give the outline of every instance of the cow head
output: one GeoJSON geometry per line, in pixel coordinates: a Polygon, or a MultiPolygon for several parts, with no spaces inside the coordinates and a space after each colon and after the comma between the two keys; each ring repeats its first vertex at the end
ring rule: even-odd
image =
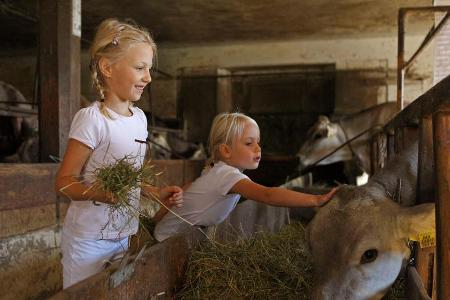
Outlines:
{"type": "Polygon", "coordinates": [[[401,207],[379,190],[363,187],[342,187],[331,201],[318,212],[307,228],[307,240],[311,251],[315,277],[315,285],[313,292],[312,299],[320,300],[331,299],[380,299],[394,282],[410,256],[410,250],[408,244],[408,237],[414,236],[421,232],[434,230],[434,204],[427,204],[411,207],[401,207]]]}
{"type": "MultiPolygon", "coordinates": [[[[306,138],[297,155],[299,157],[301,165],[307,167],[331,152],[343,143],[345,142],[345,136],[341,128],[337,123],[333,123],[325,116],[319,116],[319,117],[315,124],[308,130],[306,138]]],[[[347,147],[343,147],[331,156],[320,163],[321,164],[328,164],[344,160],[350,160],[352,157],[351,151],[347,147]]]]}

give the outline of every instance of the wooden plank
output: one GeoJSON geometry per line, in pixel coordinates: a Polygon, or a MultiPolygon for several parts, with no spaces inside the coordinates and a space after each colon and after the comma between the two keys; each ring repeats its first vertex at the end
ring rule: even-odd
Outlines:
{"type": "Polygon", "coordinates": [[[185,268],[188,258],[200,239],[204,238],[199,231],[192,229],[189,233],[175,236],[146,250],[140,259],[134,262],[134,270],[130,278],[114,288],[109,287],[110,274],[117,269],[118,263],[114,264],[106,270],[92,276],[62,291],[55,295],[50,299],[121,299],[148,299],[163,294],[162,298],[167,298],[171,295],[173,290],[179,283],[185,268]]]}
{"type": "Polygon", "coordinates": [[[55,204],[49,204],[36,207],[24,208],[10,210],[0,211],[0,239],[11,236],[24,234],[35,230],[50,226],[53,226],[57,224],[56,213],[56,208],[55,204]]]}
{"type": "Polygon", "coordinates": [[[409,266],[407,269],[406,295],[408,300],[431,300],[431,299],[428,295],[426,290],[423,285],[423,284],[419,275],[414,267],[409,266]]]}
{"type": "Polygon", "coordinates": [[[387,129],[394,129],[398,127],[408,126],[412,124],[418,125],[421,117],[432,114],[440,105],[450,102],[450,95],[448,91],[450,90],[450,76],[449,75],[425,93],[419,97],[413,102],[405,108],[392,120],[384,127],[387,129]]]}
{"type": "Polygon", "coordinates": [[[16,107],[12,106],[0,105],[0,116],[20,117],[28,117],[33,116],[38,114],[38,113],[37,109],[33,108],[28,108],[16,107]]]}
{"type": "MultiPolygon", "coordinates": [[[[187,261],[192,252],[205,237],[200,231],[191,227],[186,232],[172,237],[145,250],[141,258],[135,261],[134,269],[130,277],[114,288],[110,287],[110,274],[117,269],[117,263],[106,270],[82,281],[60,292],[50,299],[54,299],[155,299],[171,299],[174,290],[179,285],[184,273],[187,261]]],[[[250,237],[256,232],[261,230],[278,231],[282,225],[288,221],[288,208],[274,207],[251,201],[247,201],[238,205],[231,215],[223,224],[208,228],[207,233],[215,232],[217,237],[222,240],[230,236],[230,232],[238,232],[242,229],[246,236],[250,237]],[[233,230],[230,229],[229,225],[233,226],[233,230]]]]}
{"type": "Polygon", "coordinates": [[[432,296],[433,286],[433,280],[434,278],[433,271],[435,267],[434,263],[435,259],[435,247],[431,247],[423,248],[417,247],[416,254],[416,266],[417,272],[421,280],[423,286],[428,295],[432,296]]]}
{"type": "Polygon", "coordinates": [[[0,211],[5,210],[34,207],[48,204],[55,203],[56,199],[56,195],[54,189],[54,181],[58,165],[56,164],[0,164],[0,189],[3,193],[0,193],[0,211]]]}
{"type": "MultiPolygon", "coordinates": [[[[418,165],[418,175],[417,196],[416,203],[418,204],[430,202],[434,202],[435,198],[434,194],[435,186],[434,171],[433,144],[433,137],[432,120],[431,115],[421,118],[419,125],[419,142],[418,165]]],[[[424,288],[428,295],[432,295],[434,278],[433,271],[435,267],[434,263],[435,259],[435,247],[422,248],[418,247],[416,251],[416,266],[417,272],[421,279],[424,286],[424,288]]]]}
{"type": "Polygon", "coordinates": [[[435,197],[434,193],[435,188],[434,169],[433,144],[433,139],[432,120],[431,115],[427,117],[421,118],[419,130],[419,142],[418,165],[418,192],[417,199],[416,203],[419,204],[429,202],[434,202],[435,197]]]}
{"type": "Polygon", "coordinates": [[[216,101],[217,113],[228,112],[234,111],[233,110],[232,85],[231,74],[230,70],[223,69],[218,69],[217,72],[218,77],[217,80],[217,92],[216,101]]]}
{"type": "Polygon", "coordinates": [[[80,106],[80,37],[74,35],[73,24],[74,17],[73,12],[81,14],[80,9],[73,9],[74,3],[82,3],[78,1],[67,1],[39,0],[39,18],[44,21],[40,22],[39,52],[40,80],[39,132],[40,142],[40,160],[44,162],[50,162],[49,155],[63,157],[72,118],[80,106]]]}
{"type": "Polygon", "coordinates": [[[437,282],[437,299],[450,299],[450,184],[449,186],[450,178],[450,107],[443,107],[433,114],[433,135],[435,159],[437,188],[436,215],[436,232],[437,282]]]}

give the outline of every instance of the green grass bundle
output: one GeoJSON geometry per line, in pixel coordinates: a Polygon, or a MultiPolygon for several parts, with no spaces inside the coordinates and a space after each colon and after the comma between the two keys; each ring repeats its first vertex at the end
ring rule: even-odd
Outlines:
{"type": "Polygon", "coordinates": [[[117,202],[114,206],[118,207],[124,205],[128,205],[129,196],[131,191],[144,185],[154,185],[159,174],[155,172],[154,167],[149,161],[144,162],[141,167],[136,168],[134,159],[128,155],[110,164],[101,166],[94,171],[95,180],[93,184],[92,188],[96,189],[100,189],[106,192],[111,192],[117,200],[117,202]]]}
{"type": "MultiPolygon", "coordinates": [[[[112,194],[116,203],[109,205],[110,222],[118,215],[125,217],[130,221],[134,218],[143,219],[139,217],[150,217],[146,211],[140,209],[139,202],[149,202],[158,201],[158,195],[144,193],[142,194],[136,193],[136,189],[146,185],[150,185],[154,186],[160,173],[156,172],[150,161],[145,161],[140,167],[136,167],[136,158],[129,156],[122,157],[109,164],[102,165],[93,171],[94,182],[89,189],[100,191],[109,192],[112,194]]],[[[119,230],[123,228],[115,228],[119,230]]]]}

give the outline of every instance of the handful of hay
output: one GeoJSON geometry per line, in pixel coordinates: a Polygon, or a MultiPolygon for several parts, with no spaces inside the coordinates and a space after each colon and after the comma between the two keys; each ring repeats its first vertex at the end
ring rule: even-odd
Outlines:
{"type": "MultiPolygon", "coordinates": [[[[182,299],[309,299],[313,282],[311,265],[309,253],[304,236],[304,227],[300,222],[284,226],[277,234],[262,232],[249,239],[240,238],[234,242],[223,244],[208,240],[204,241],[191,257],[186,271],[184,285],[176,297],[182,299]]],[[[405,299],[404,290],[404,277],[400,277],[383,300],[405,299]]]]}
{"type": "Polygon", "coordinates": [[[94,171],[95,180],[91,188],[95,190],[101,190],[112,193],[117,202],[111,206],[118,208],[129,205],[129,197],[133,195],[131,192],[135,189],[139,188],[143,185],[155,185],[157,176],[161,173],[156,173],[152,164],[151,166],[150,161],[145,161],[139,169],[135,166],[133,158],[129,156],[125,156],[122,158],[117,160],[112,164],[102,166],[94,171]]]}
{"type": "Polygon", "coordinates": [[[109,205],[110,219],[115,215],[119,215],[127,218],[130,222],[132,218],[143,219],[139,217],[150,218],[146,211],[139,209],[139,201],[143,201],[154,202],[150,200],[159,201],[158,195],[143,193],[141,197],[140,193],[136,193],[136,189],[148,185],[154,186],[160,173],[156,172],[150,161],[145,161],[140,167],[136,167],[135,162],[135,158],[130,156],[126,156],[117,160],[110,164],[103,165],[93,171],[93,175],[95,179],[92,185],[89,189],[105,191],[112,194],[116,203],[109,205]]]}

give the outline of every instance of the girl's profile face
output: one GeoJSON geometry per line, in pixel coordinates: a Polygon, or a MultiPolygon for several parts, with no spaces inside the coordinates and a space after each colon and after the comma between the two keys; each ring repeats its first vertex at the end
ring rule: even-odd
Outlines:
{"type": "Polygon", "coordinates": [[[230,156],[227,162],[228,164],[241,169],[256,169],[258,166],[261,159],[261,148],[259,144],[260,140],[260,134],[258,126],[252,122],[246,122],[242,135],[233,141],[230,150],[230,156]]]}
{"type": "Polygon", "coordinates": [[[121,58],[111,65],[111,74],[108,80],[108,97],[117,98],[122,101],[136,101],[140,99],[147,84],[151,82],[151,78],[150,71],[152,67],[153,53],[151,46],[145,43],[137,43],[139,44],[132,45],[121,58]]]}

